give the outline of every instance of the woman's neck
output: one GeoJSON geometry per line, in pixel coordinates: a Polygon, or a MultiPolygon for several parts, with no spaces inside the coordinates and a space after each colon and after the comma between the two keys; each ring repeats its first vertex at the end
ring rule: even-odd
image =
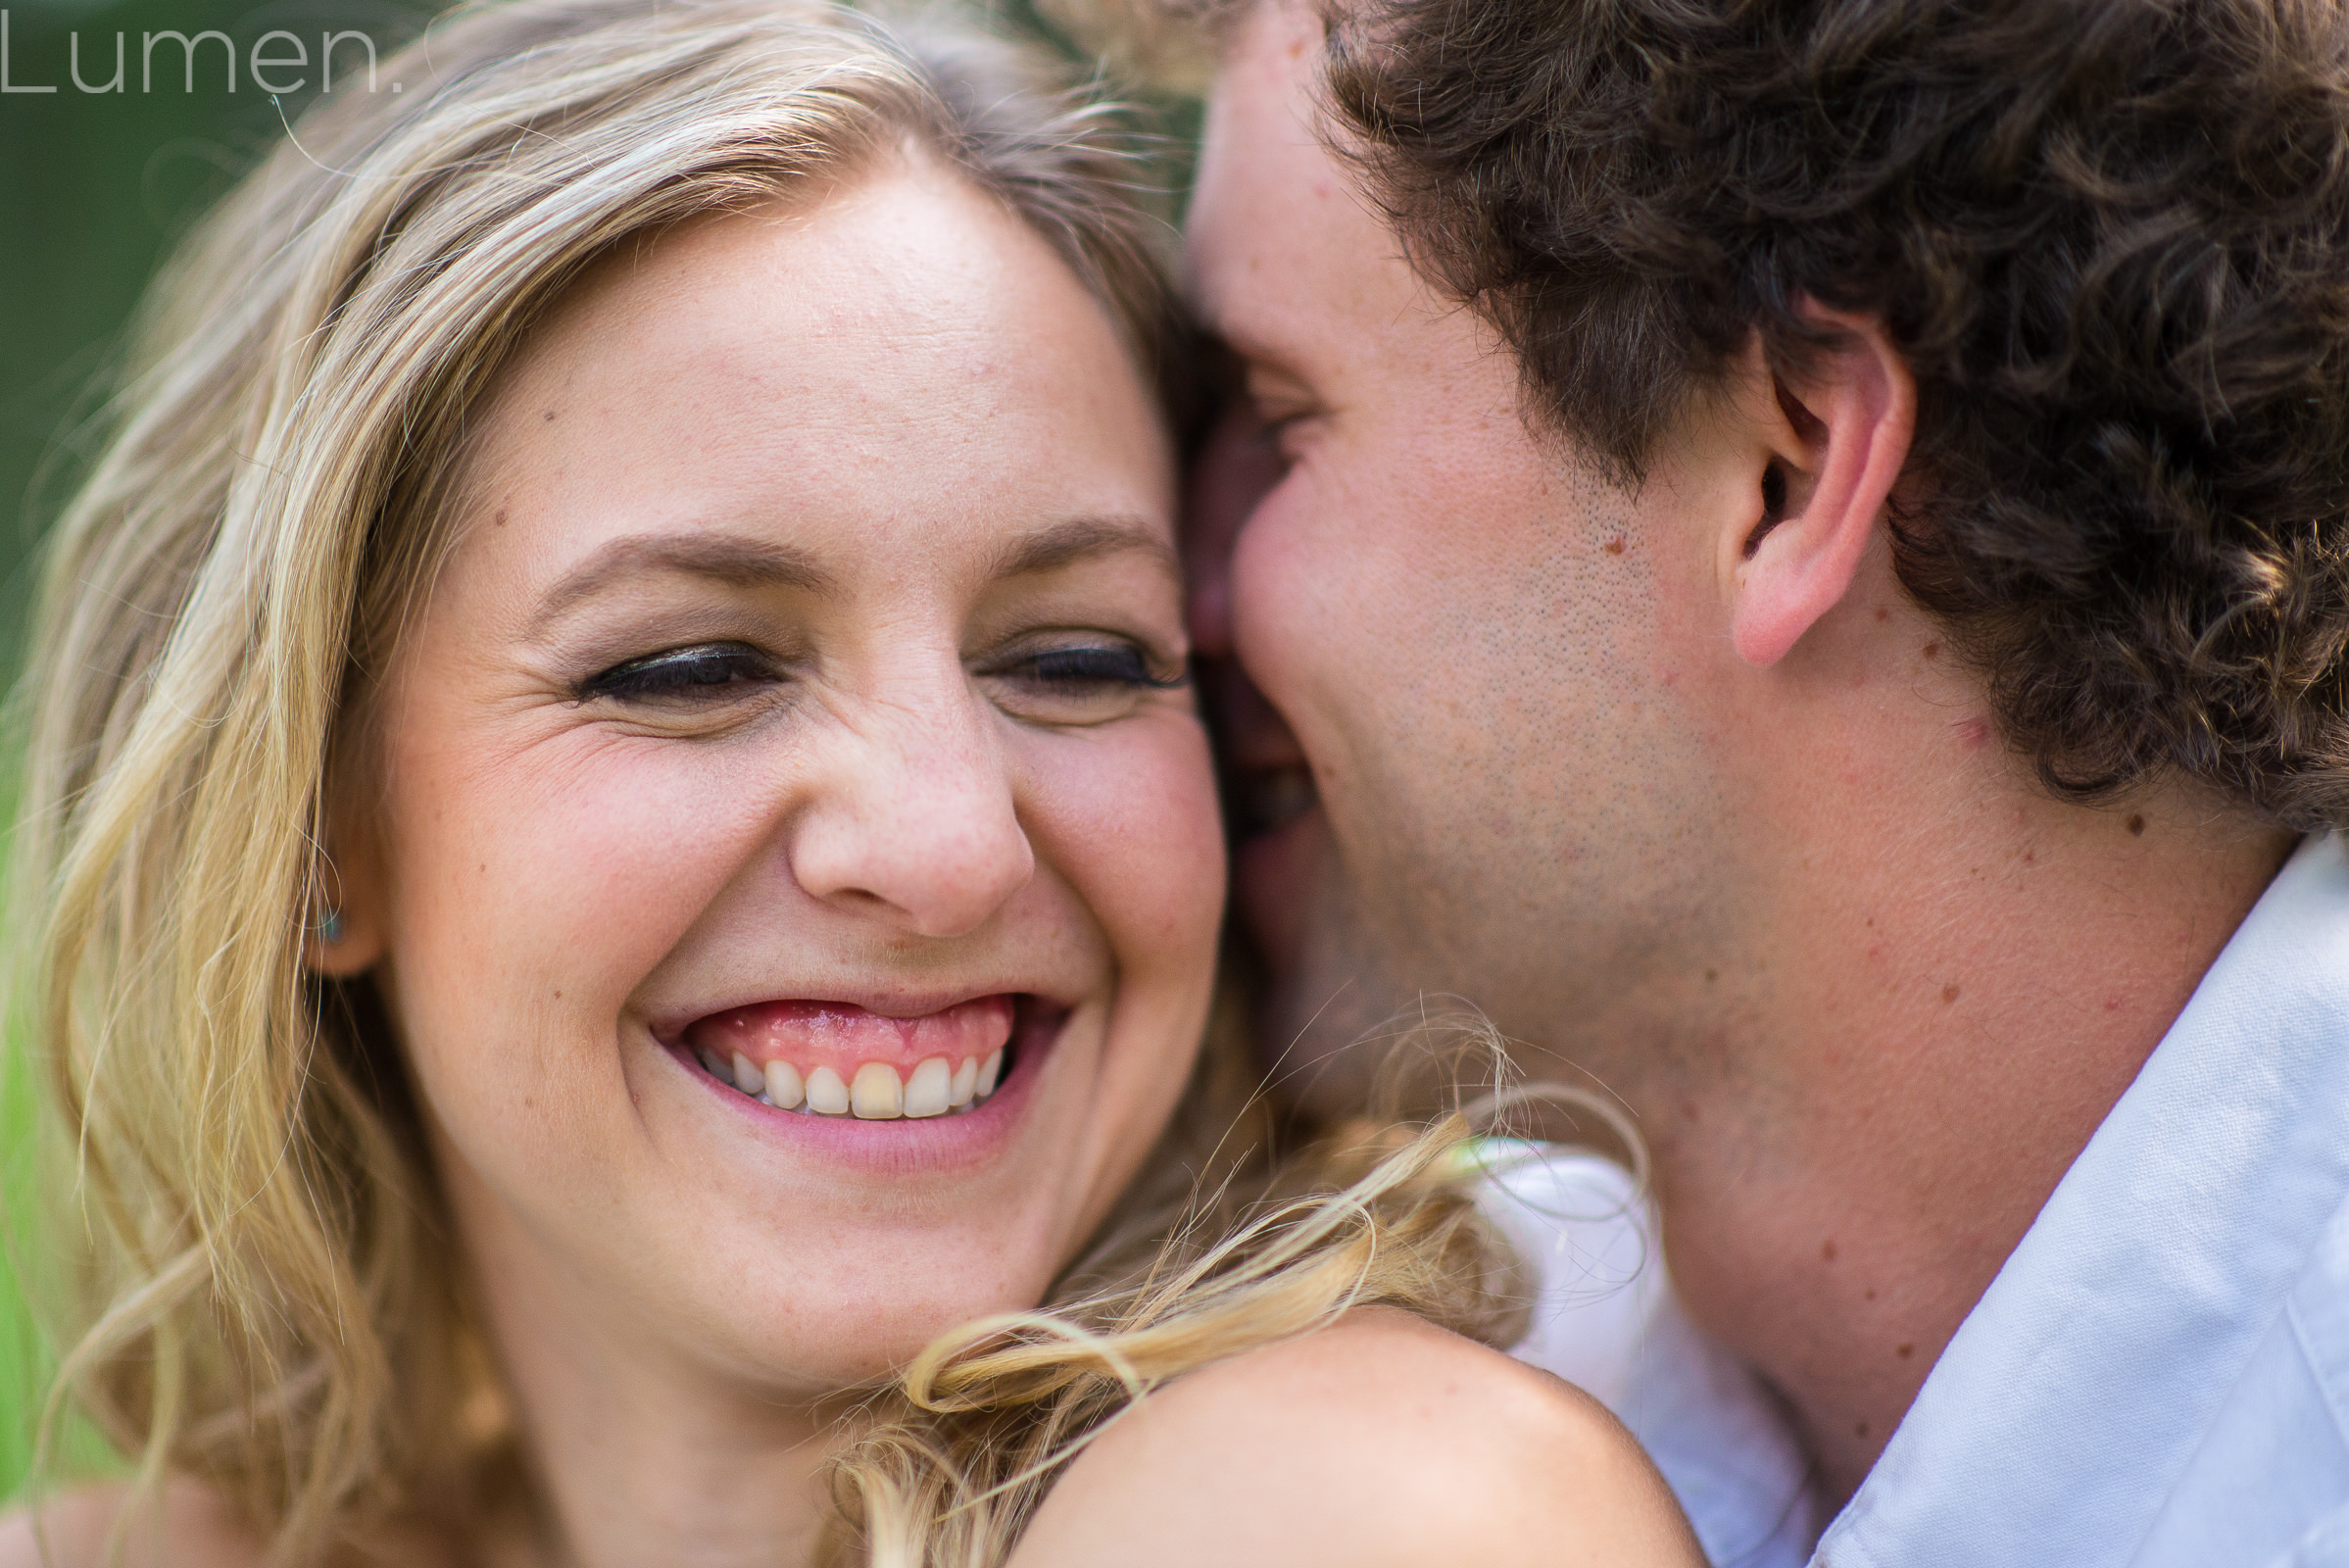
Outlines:
{"type": "MultiPolygon", "coordinates": [[[[770,1567],[810,1563],[832,1507],[822,1473],[840,1431],[805,1398],[760,1396],[682,1341],[679,1326],[645,1323],[628,1306],[587,1289],[553,1289],[559,1265],[542,1250],[537,1267],[477,1270],[482,1308],[503,1367],[543,1504],[543,1521],[524,1559],[547,1568],[614,1568],[655,1562],[688,1568],[770,1567]]],[[[478,1250],[500,1250],[508,1261],[534,1244],[519,1228],[476,1213],[463,1227],[478,1250]]]]}

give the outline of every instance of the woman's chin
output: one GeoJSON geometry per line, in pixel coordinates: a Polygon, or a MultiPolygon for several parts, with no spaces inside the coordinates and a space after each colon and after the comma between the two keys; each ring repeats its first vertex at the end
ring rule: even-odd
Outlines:
{"type": "Polygon", "coordinates": [[[650,1302],[667,1295],[689,1354],[764,1396],[811,1403],[903,1366],[940,1335],[982,1316],[1035,1306],[1083,1236],[1088,1191],[1105,1179],[1091,1155],[1099,1107],[1091,1103],[1105,1007],[1041,1009],[1015,1024],[994,1092],[965,1109],[926,1117],[832,1115],[773,1105],[715,1076],[684,1046],[650,1051],[660,1080],[639,1085],[640,1109],[663,1106],[661,1167],[686,1173],[687,1193],[662,1180],[656,1207],[676,1222],[653,1226],[641,1212],[629,1229],[659,1238],[648,1256],[603,1260],[632,1276],[628,1292],[650,1302]]]}
{"type": "Polygon", "coordinates": [[[1050,1284],[1050,1270],[1040,1270],[1032,1282],[1009,1284],[991,1276],[965,1275],[966,1259],[949,1258],[918,1284],[903,1277],[881,1282],[869,1273],[853,1282],[831,1281],[821,1293],[808,1289],[778,1299],[767,1314],[731,1312],[676,1348],[707,1378],[760,1405],[828,1415],[826,1407],[844,1398],[855,1399],[898,1374],[945,1336],[980,1320],[1032,1307],[1050,1284]]]}

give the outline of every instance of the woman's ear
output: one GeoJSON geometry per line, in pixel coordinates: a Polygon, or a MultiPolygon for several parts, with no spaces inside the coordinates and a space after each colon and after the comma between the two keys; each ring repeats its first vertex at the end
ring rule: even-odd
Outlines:
{"type": "Polygon", "coordinates": [[[318,975],[333,979],[351,978],[371,969],[384,956],[386,944],[381,852],[372,824],[361,820],[337,792],[330,792],[315,874],[313,898],[306,916],[305,966],[318,975]]]}
{"type": "Polygon", "coordinates": [[[1761,479],[1761,519],[1741,541],[1732,618],[1733,645],[1740,658],[1755,665],[1775,664],[1848,590],[1912,446],[1916,404],[1915,380],[1879,318],[1830,310],[1807,300],[1801,309],[1806,320],[1838,332],[1841,341],[1817,356],[1798,377],[1770,371],[1777,408],[1769,444],[1774,453],[1761,479]]]}

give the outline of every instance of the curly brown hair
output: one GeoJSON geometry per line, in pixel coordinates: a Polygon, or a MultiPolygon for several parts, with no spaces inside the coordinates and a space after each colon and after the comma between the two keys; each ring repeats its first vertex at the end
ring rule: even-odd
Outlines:
{"type": "Polygon", "coordinates": [[[2007,735],[2057,792],[2093,800],[2169,771],[2208,781],[2301,829],[2349,823],[2349,23],[2329,0],[1369,0],[1331,30],[1331,86],[1380,195],[1426,273],[1493,318],[1516,347],[1539,404],[1594,458],[1636,482],[1674,416],[1753,334],[1781,365],[1822,346],[1797,311],[1803,298],[1882,318],[1918,380],[1914,500],[1893,518],[1899,575],[1982,668],[2007,735]]]}
{"type": "MultiPolygon", "coordinates": [[[[1331,12],[1328,81],[1343,137],[1424,274],[1493,320],[1520,355],[1532,403],[1603,471],[1636,486],[1678,415],[1756,335],[1773,365],[1796,366],[1828,342],[1799,313],[1804,299],[1882,318],[1918,380],[1914,456],[1891,525],[1900,579],[1982,672],[2005,735],[2061,796],[2101,802],[2149,780],[2185,774],[2304,831],[2349,819],[2349,12],[2330,0],[1351,0],[1331,12]]],[[[1175,9],[1230,15],[1230,1],[1172,0],[1175,9]]]]}

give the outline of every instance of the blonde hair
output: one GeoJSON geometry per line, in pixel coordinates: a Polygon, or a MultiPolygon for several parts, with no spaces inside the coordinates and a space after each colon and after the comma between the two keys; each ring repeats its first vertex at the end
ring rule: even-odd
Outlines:
{"type": "MultiPolygon", "coordinates": [[[[515,1460],[491,1360],[472,1322],[400,1060],[366,985],[319,982],[303,965],[321,872],[317,827],[350,710],[434,568],[470,414],[534,321],[598,256],[691,217],[820,192],[912,140],[1033,223],[1110,310],[1147,374],[1171,375],[1173,319],[1128,141],[1106,112],[1046,86],[1013,51],[967,34],[887,26],[808,0],[515,0],[463,7],[383,72],[410,92],[345,97],[313,113],[197,233],[153,293],[102,456],[51,541],[29,695],[25,813],[14,855],[18,981],[12,988],[72,1152],[82,1232],[73,1338],[59,1383],[136,1464],[145,1494],[179,1475],[211,1485],[265,1534],[271,1564],[306,1562],[387,1522],[461,1518],[514,1493],[515,1460]]],[[[857,1410],[837,1472],[845,1517],[834,1549],[894,1565],[998,1562],[1052,1475],[1099,1423],[1159,1379],[1382,1299],[1495,1339],[1506,1326],[1493,1248],[1433,1137],[1350,1131],[1286,1152],[1225,1026],[1147,1175],[1043,1313],[965,1331],[857,1410]]]]}

